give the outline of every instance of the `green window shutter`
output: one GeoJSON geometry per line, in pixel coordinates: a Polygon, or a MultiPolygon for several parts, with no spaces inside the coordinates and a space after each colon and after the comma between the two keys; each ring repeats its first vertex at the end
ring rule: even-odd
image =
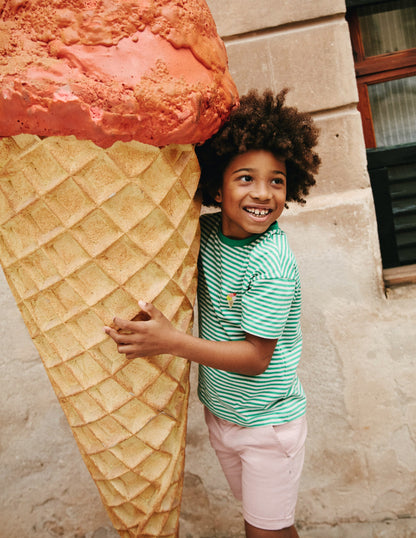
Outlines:
{"type": "Polygon", "coordinates": [[[416,144],[406,144],[406,145],[389,148],[379,148],[367,150],[368,168],[374,197],[383,266],[387,268],[416,263],[416,144]]]}

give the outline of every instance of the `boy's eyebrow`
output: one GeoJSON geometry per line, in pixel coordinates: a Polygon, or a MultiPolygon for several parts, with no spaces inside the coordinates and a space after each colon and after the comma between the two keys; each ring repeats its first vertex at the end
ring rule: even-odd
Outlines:
{"type": "MultiPolygon", "coordinates": [[[[252,172],[256,170],[256,169],[253,168],[243,167],[232,172],[232,174],[235,174],[243,171],[252,172]]],[[[271,171],[275,174],[280,174],[286,177],[286,174],[283,172],[279,170],[273,170],[271,171]]]]}

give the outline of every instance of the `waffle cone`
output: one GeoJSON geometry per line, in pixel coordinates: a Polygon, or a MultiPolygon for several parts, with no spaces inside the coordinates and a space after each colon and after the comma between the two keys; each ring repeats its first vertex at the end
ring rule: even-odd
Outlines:
{"type": "Polygon", "coordinates": [[[196,287],[196,264],[199,242],[198,228],[199,206],[194,197],[200,170],[192,146],[168,146],[162,149],[134,142],[118,142],[106,151],[89,141],[79,141],[73,136],[40,138],[32,135],[20,135],[0,140],[0,259],[8,282],[74,435],[85,463],[97,486],[112,523],[122,537],[177,537],[183,473],[187,409],[189,364],[186,360],[166,355],[129,361],[117,353],[115,343],[103,333],[103,325],[110,325],[114,316],[131,319],[138,315],[138,299],[152,301],[180,330],[190,330],[196,287]]]}

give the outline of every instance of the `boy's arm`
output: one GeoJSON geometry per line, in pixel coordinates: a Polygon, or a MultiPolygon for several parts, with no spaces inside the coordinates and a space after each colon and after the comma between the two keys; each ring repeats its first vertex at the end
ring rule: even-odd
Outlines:
{"type": "Polygon", "coordinates": [[[220,342],[206,340],[189,335],[176,329],[164,315],[152,304],[139,302],[140,306],[151,318],[147,321],[128,321],[115,318],[114,322],[119,331],[105,326],[105,331],[117,344],[118,351],[130,359],[168,353],[185,358],[194,362],[218,369],[246,375],[258,375],[267,369],[277,341],[276,339],[265,339],[247,333],[245,340],[220,342]]]}

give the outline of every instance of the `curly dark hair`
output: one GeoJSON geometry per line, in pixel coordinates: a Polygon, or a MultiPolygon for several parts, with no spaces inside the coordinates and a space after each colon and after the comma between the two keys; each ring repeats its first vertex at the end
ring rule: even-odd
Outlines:
{"type": "Polygon", "coordinates": [[[294,107],[283,106],[288,89],[284,89],[275,96],[271,90],[265,90],[261,96],[256,90],[251,90],[247,95],[240,97],[240,105],[232,111],[229,119],[213,137],[195,148],[201,169],[199,189],[202,194],[203,204],[207,206],[221,206],[215,200],[215,196],[222,184],[224,171],[232,159],[237,155],[253,150],[269,150],[275,157],[286,161],[287,181],[287,201],[293,201],[303,204],[311,186],[316,183],[314,176],[318,169],[321,161],[318,155],[311,149],[317,144],[318,132],[310,114],[300,112],[294,107]]]}

